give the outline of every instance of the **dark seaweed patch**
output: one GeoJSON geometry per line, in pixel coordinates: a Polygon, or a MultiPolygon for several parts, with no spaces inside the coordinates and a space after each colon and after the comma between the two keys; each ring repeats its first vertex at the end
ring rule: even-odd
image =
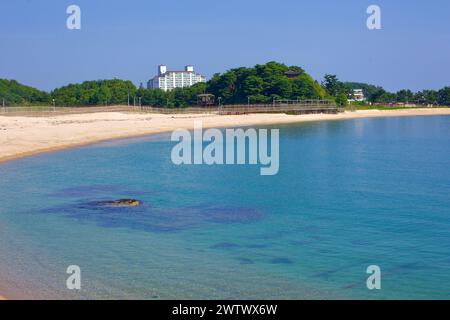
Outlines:
{"type": "Polygon", "coordinates": [[[293,261],[292,260],[288,258],[283,257],[281,258],[274,258],[269,261],[273,264],[293,264],[293,261]]]}
{"type": "Polygon", "coordinates": [[[254,261],[248,258],[246,258],[240,257],[242,258],[238,258],[239,263],[242,264],[254,264],[254,261]]]}
{"type": "Polygon", "coordinates": [[[311,244],[314,241],[310,240],[304,239],[306,240],[291,240],[290,243],[296,246],[303,246],[311,244]]]}
{"type": "Polygon", "coordinates": [[[336,268],[323,271],[314,275],[316,277],[322,278],[326,280],[330,279],[333,275],[334,276],[340,272],[346,270],[348,270],[354,266],[347,265],[343,265],[345,266],[340,266],[336,268]]]}
{"type": "Polygon", "coordinates": [[[103,227],[123,227],[153,232],[167,232],[184,230],[200,226],[206,223],[230,224],[233,223],[248,223],[257,221],[263,217],[260,212],[252,208],[221,206],[197,206],[174,208],[155,208],[145,201],[142,205],[134,207],[124,207],[104,206],[98,205],[102,201],[110,200],[109,198],[85,200],[77,202],[72,204],[45,209],[40,213],[64,215],[82,221],[91,221],[103,227]]]}
{"type": "Polygon", "coordinates": [[[213,249],[233,249],[241,247],[237,244],[228,242],[220,242],[222,243],[218,243],[210,247],[213,249]]]}
{"type": "Polygon", "coordinates": [[[246,248],[255,249],[261,249],[269,247],[269,245],[265,244],[250,244],[245,246],[246,248]]]}

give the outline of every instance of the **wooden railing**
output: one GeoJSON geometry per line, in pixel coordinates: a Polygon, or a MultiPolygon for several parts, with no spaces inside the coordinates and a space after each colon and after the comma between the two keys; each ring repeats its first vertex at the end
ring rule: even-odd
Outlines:
{"type": "Polygon", "coordinates": [[[219,107],[219,114],[234,114],[257,113],[296,113],[300,114],[305,113],[337,113],[338,109],[334,102],[326,100],[281,100],[271,104],[251,104],[229,105],[219,107]]]}
{"type": "Polygon", "coordinates": [[[274,103],[268,104],[247,104],[227,105],[208,107],[165,108],[146,106],[99,106],[77,107],[63,107],[41,106],[19,107],[0,107],[0,115],[21,115],[34,116],[47,115],[106,112],[138,112],[168,114],[218,114],[223,115],[257,113],[293,113],[297,114],[308,113],[336,113],[340,111],[332,101],[324,100],[309,100],[289,101],[279,100],[274,103]]]}

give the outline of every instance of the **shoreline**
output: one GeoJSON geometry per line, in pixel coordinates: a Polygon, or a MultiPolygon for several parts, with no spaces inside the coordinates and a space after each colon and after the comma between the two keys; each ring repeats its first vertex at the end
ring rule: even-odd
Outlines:
{"type": "Polygon", "coordinates": [[[368,110],[348,111],[337,114],[308,114],[302,115],[268,114],[225,115],[205,114],[186,114],[174,115],[152,114],[135,114],[123,112],[106,112],[38,117],[14,116],[0,116],[0,164],[15,160],[45,153],[49,153],[108,141],[139,137],[170,132],[176,129],[193,129],[194,121],[203,121],[203,128],[223,128],[230,127],[291,124],[307,122],[338,120],[345,120],[380,117],[424,116],[443,115],[450,115],[450,108],[419,108],[421,109],[387,110],[368,110]]]}

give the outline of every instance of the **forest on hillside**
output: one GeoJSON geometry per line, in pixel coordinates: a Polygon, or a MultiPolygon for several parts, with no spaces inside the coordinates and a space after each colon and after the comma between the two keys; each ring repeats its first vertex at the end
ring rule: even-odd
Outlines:
{"type": "Polygon", "coordinates": [[[395,92],[389,92],[378,86],[364,83],[340,81],[336,75],[327,74],[321,83],[315,80],[299,66],[289,66],[276,62],[269,62],[262,65],[256,65],[250,68],[246,67],[234,68],[223,73],[215,73],[210,80],[205,83],[199,83],[191,87],[179,88],[166,92],[159,89],[145,89],[142,84],[137,88],[131,81],[118,79],[106,80],[87,81],[77,84],[71,84],[55,89],[49,93],[21,84],[14,80],[8,80],[0,79],[0,104],[4,101],[6,105],[50,105],[54,102],[58,106],[134,105],[146,105],[162,107],[185,107],[197,104],[197,95],[205,93],[214,94],[216,103],[220,100],[222,104],[267,103],[275,99],[289,99],[293,100],[316,99],[334,99],[338,105],[346,105],[351,97],[354,89],[362,89],[369,103],[407,103],[445,105],[450,105],[450,85],[439,90],[425,90],[416,92],[406,89],[395,92]]]}
{"type": "Polygon", "coordinates": [[[41,91],[35,88],[21,84],[14,80],[0,79],[0,104],[3,104],[3,102],[8,105],[32,105],[49,104],[51,100],[50,96],[47,92],[41,91]]]}

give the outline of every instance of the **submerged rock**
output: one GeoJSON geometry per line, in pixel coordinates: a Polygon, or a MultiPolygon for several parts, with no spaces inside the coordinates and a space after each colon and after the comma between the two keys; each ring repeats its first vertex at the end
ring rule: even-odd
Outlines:
{"type": "Polygon", "coordinates": [[[142,201],[134,199],[117,199],[119,200],[103,201],[99,201],[96,203],[98,206],[102,206],[121,207],[136,207],[142,205],[143,203],[142,201]]]}

